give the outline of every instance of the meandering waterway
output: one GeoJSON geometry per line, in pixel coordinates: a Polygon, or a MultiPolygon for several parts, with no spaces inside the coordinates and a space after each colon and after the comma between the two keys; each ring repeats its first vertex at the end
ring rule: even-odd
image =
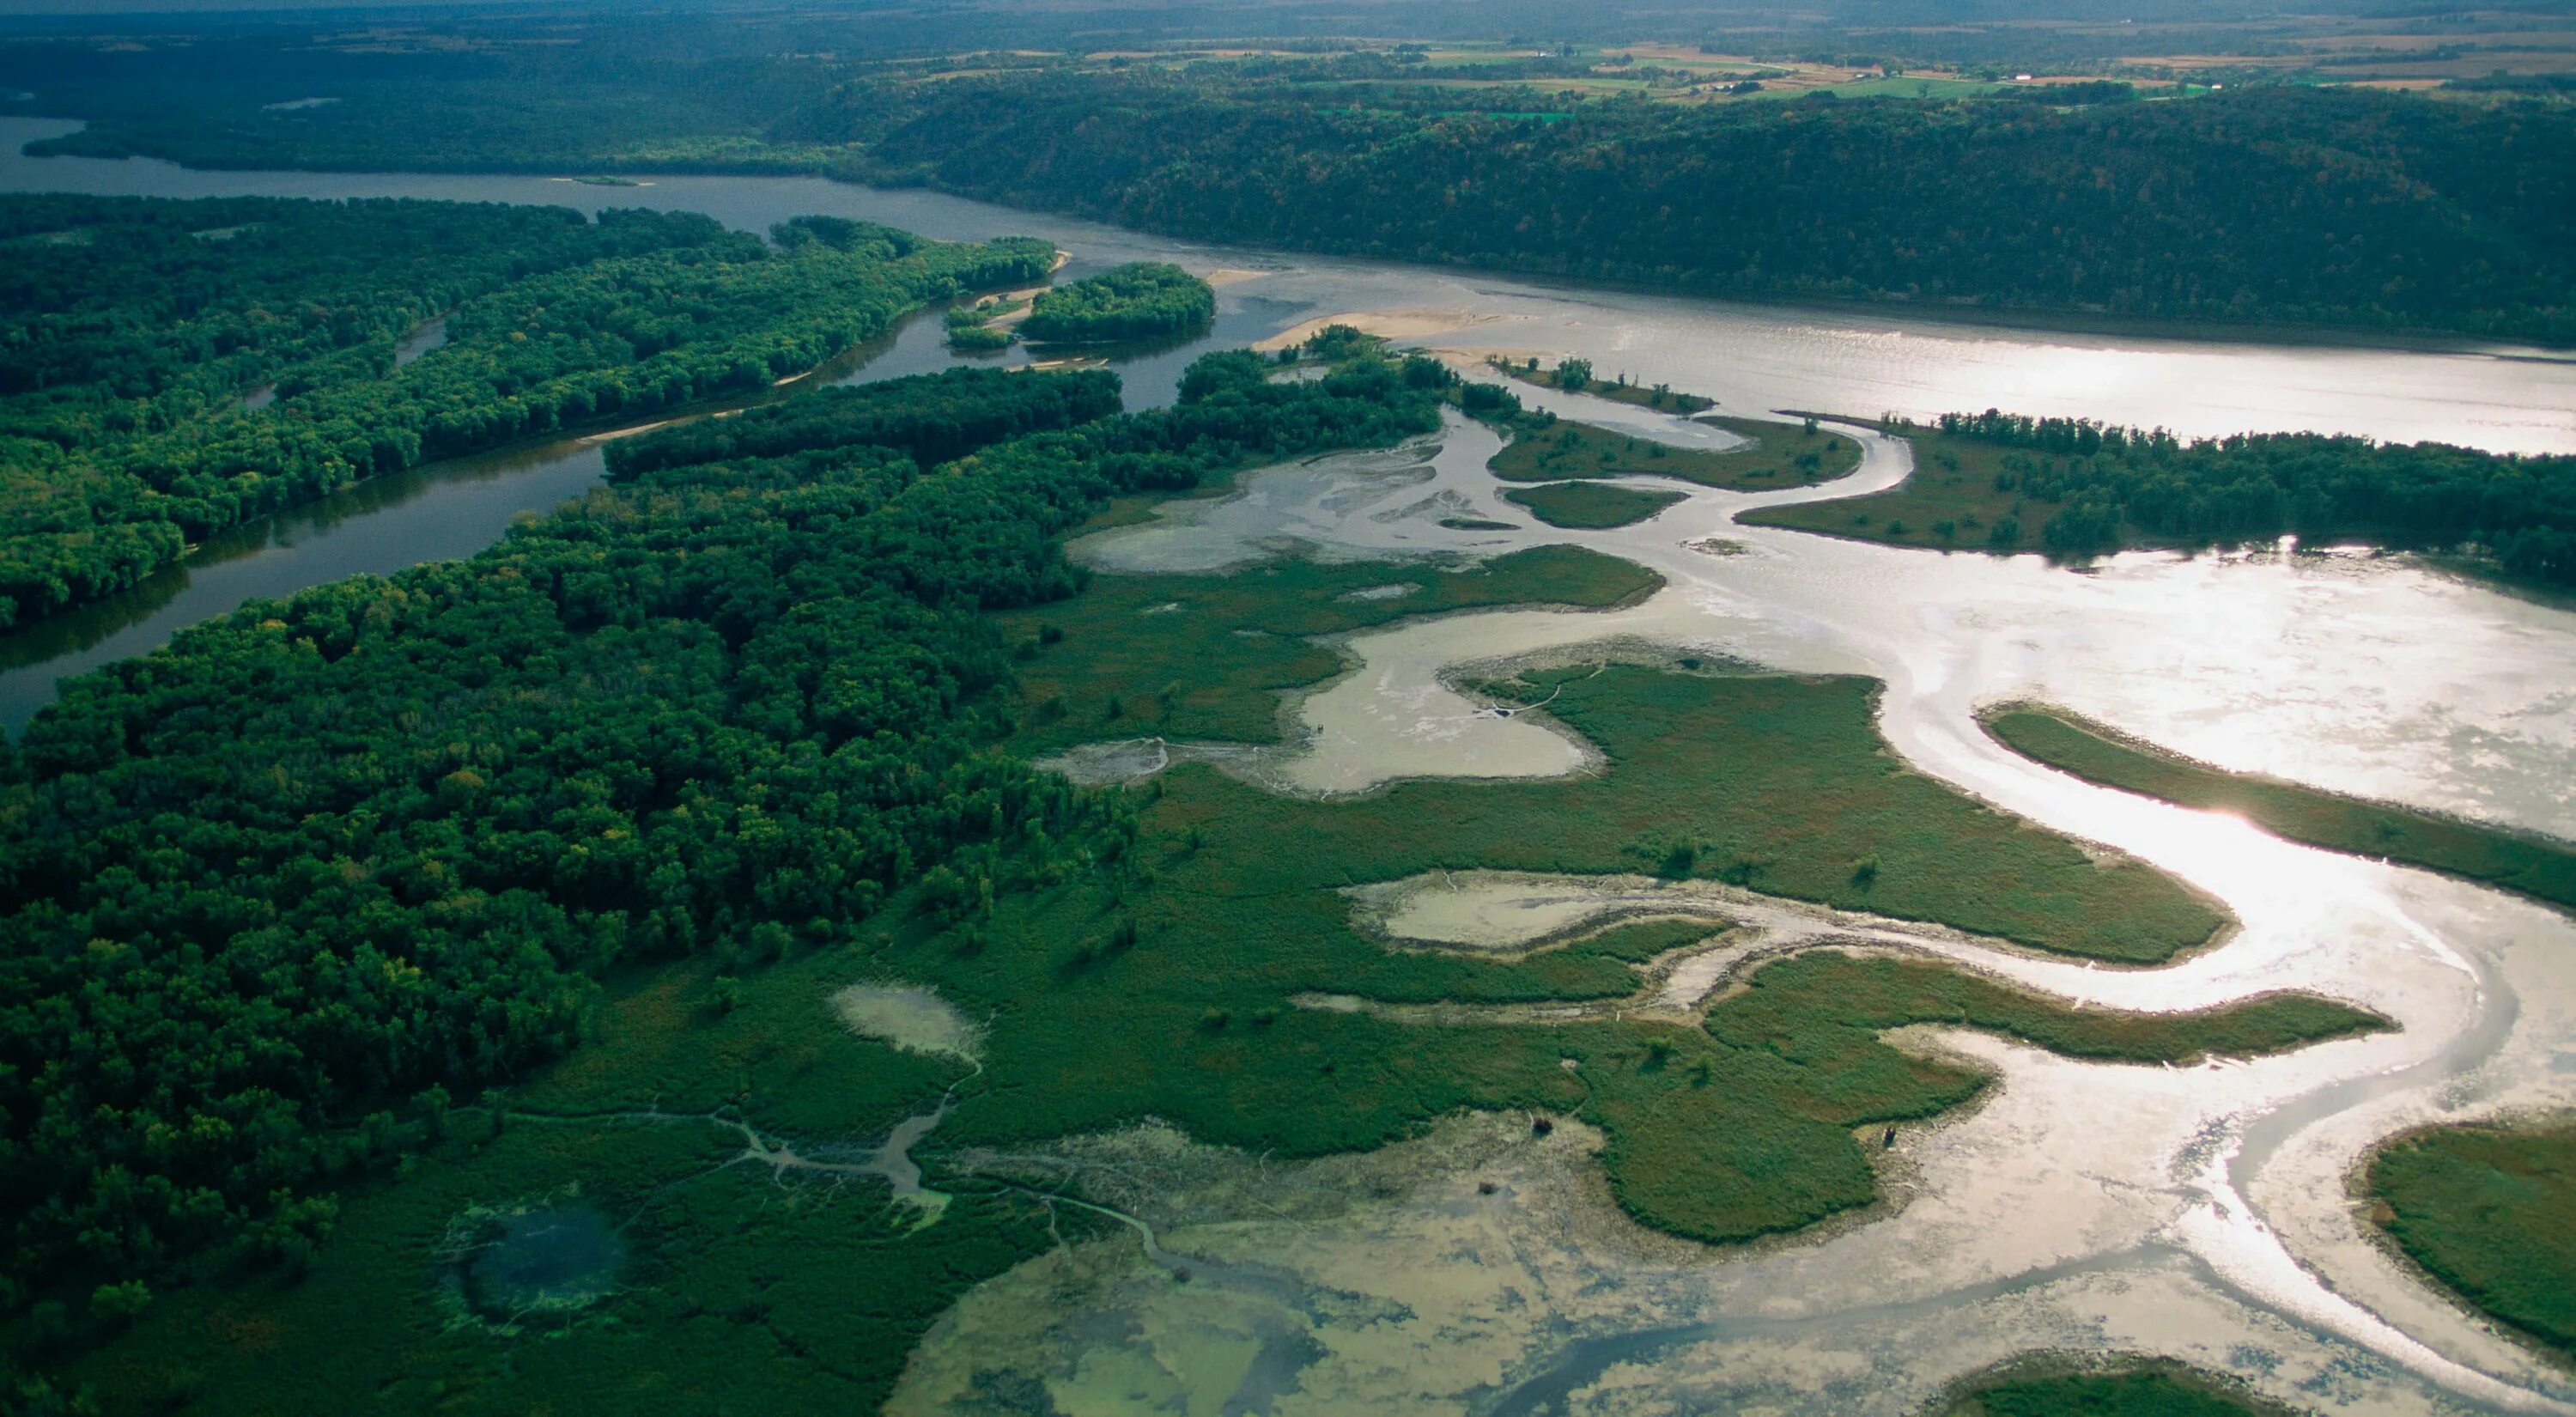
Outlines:
{"type": "MultiPolygon", "coordinates": [[[[1542,721],[1496,717],[1446,686],[1461,662],[1579,654],[1607,638],[1717,653],[1789,669],[1865,673],[1887,682],[1881,722],[1907,761],[2011,810],[2154,861],[2224,900],[2245,925],[2233,939],[2172,969],[2112,971],[1930,934],[1908,943],[2005,974],[2036,989],[2124,1007],[2190,1007],[2295,986],[2380,1009],[2404,1029],[2255,1062],[2181,1070],[2078,1063],[1975,1034],[1908,1031],[1997,1070],[2004,1082],[1973,1114],[1908,1134],[1896,1148],[1907,1204],[1819,1239],[1709,1254],[1626,1229],[1614,1212],[1549,1222],[1536,1206],[1514,1212],[1424,1162],[1393,1200],[1294,1223],[1156,1227],[1168,1252],[1224,1258],[1231,1249],[1333,1302],[1309,1304],[1296,1340],[1249,1309],[1264,1393],[1369,1403],[1373,1410],[1904,1411],[1946,1378],[2030,1346],[2149,1348],[2244,1376],[2278,1396],[2347,1412],[2576,1411],[2565,1373],[2541,1365],[2437,1296],[2369,1241],[2342,1184],[2346,1169],[2373,1139],[2427,1120],[2576,1103],[2576,928],[2563,915],[2448,879],[2320,853],[2215,819],[2091,787],[2002,751],[1976,728],[1977,705],[2038,694],[2175,749],[2231,765],[2576,837],[2576,616],[2376,558],[2286,556],[2114,557],[2088,572],[2036,560],[1943,555],[1733,525],[1745,506],[1889,485],[1906,472],[1904,445],[1851,429],[1868,460],[1852,480],[1786,494],[1698,490],[1629,529],[1574,533],[1531,526],[1495,495],[1490,433],[1459,423],[1418,446],[1356,454],[1248,478],[1242,497],[1103,539],[1081,549],[1106,570],[1220,561],[1287,540],[1346,554],[1492,552],[1537,542],[1576,542],[1653,566],[1671,586],[1640,606],[1589,616],[1508,610],[1396,625],[1352,643],[1359,668],[1304,701],[1304,750],[1239,765],[1285,791],[1361,792],[1394,776],[1543,775],[1578,768],[1584,756],[1542,721]],[[1461,531],[1438,524],[1465,507],[1518,531],[1461,531]]],[[[1421,342],[1462,356],[1501,350],[1582,355],[1603,373],[1710,394],[1726,413],[1802,408],[1872,414],[1993,407],[2085,415],[2196,434],[2285,427],[2576,452],[2576,363],[2526,350],[2298,346],[2040,332],[1576,290],[1450,271],[1192,245],[922,193],[884,193],[801,178],[663,178],[647,188],[603,188],[530,177],[188,172],[164,164],[21,158],[19,143],[65,125],[0,119],[0,188],[173,195],[413,196],[698,208],[743,228],[810,211],[968,239],[1023,231],[1071,252],[1070,274],[1134,258],[1255,274],[1221,288],[1217,330],[1206,340],[1121,362],[1133,402],[1168,398],[1179,368],[1205,345],[1248,343],[1311,319],[1394,311],[1421,342]]],[[[595,445],[574,440],[419,470],[353,490],[201,548],[188,562],[127,597],[0,639],[0,716],[14,729],[51,697],[52,683],[257,595],[472,552],[515,516],[576,494],[598,476],[595,445]]],[[[921,1371],[942,1361],[941,1343],[1017,1344],[1050,1362],[1123,1340],[1047,1330],[1045,1306],[1008,1302],[1022,1275],[998,1279],[935,1335],[921,1371]]],[[[1461,1122],[1419,1145],[1483,1146],[1487,1170],[1560,1215],[1603,1204],[1576,1147],[1525,1156],[1461,1122]]],[[[914,321],[831,377],[885,377],[948,361],[934,320],[914,321]]],[[[1573,399],[1567,408],[1678,440],[1708,435],[1636,410],[1573,399]]],[[[1116,1264],[1102,1250],[1089,1276],[1104,1304],[1125,1303],[1116,1264]]],[[[1168,1279],[1131,1300],[1140,1314],[1173,1300],[1168,1279]]],[[[1230,1176],[1228,1195],[1295,1178],[1230,1176]]]]}

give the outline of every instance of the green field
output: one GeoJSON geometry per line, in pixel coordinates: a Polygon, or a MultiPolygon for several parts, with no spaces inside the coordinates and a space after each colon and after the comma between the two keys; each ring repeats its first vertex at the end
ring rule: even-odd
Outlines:
{"type": "Polygon", "coordinates": [[[2012,449],[1979,440],[1919,430],[1910,433],[1915,469],[1900,485],[1880,492],[1837,500],[1755,509],[1740,518],[1747,525],[1779,526],[1852,539],[1915,547],[2013,552],[2041,550],[2041,528],[2055,508],[2033,505],[2015,491],[1997,489],[1998,475],[2012,449]]]}
{"type": "Polygon", "coordinates": [[[1990,712],[1981,719],[1992,736],[2027,757],[2101,784],[2197,809],[2232,813],[2284,838],[2325,849],[2406,863],[2508,889],[2557,905],[2576,906],[2576,848],[2539,837],[2363,800],[2256,775],[2233,773],[2122,739],[2118,734],[2059,709],[2022,705],[1990,712]]]}
{"type": "Polygon", "coordinates": [[[2576,1355],[2576,1126],[2563,1119],[2543,1127],[2474,1126],[2434,1128],[2398,1137],[2375,1154],[2366,1173],[2375,1219],[2410,1257],[2477,1307],[2564,1355],[2576,1355]]]}
{"type": "Polygon", "coordinates": [[[1842,477],[1859,467],[1860,449],[1851,438],[1825,431],[1808,432],[1795,425],[1711,417],[1701,419],[1748,439],[1752,445],[1720,453],[1678,447],[1577,422],[1560,421],[1546,427],[1515,427],[1511,441],[1487,463],[1490,471],[1505,481],[1538,482],[1632,475],[1663,476],[1724,490],[1761,491],[1842,477]]]}
{"type": "Polygon", "coordinates": [[[2045,1357],[2018,1362],[1964,1383],[1937,1409],[1942,1417],[2287,1417],[2287,1409],[2256,1398],[2233,1383],[2168,1360],[2115,1360],[2106,1364],[2045,1357]]]}
{"type": "Polygon", "coordinates": [[[1507,489],[1505,499],[1527,510],[1548,525],[1573,529],[1606,529],[1630,525],[1646,519],[1685,499],[1683,493],[1648,491],[1582,482],[1565,482],[1507,489]]]}

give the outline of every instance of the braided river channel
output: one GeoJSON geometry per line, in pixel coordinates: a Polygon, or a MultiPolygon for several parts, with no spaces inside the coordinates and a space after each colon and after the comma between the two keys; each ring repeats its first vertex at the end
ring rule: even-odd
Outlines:
{"type": "MultiPolygon", "coordinates": [[[[1483,470],[1496,435],[1460,420],[1415,443],[1248,473],[1230,498],[1182,503],[1071,548],[1100,572],[1212,569],[1286,551],[1329,557],[1492,554],[1544,542],[1576,543],[1656,569],[1667,588],[1610,613],[1509,610],[1403,621],[1349,641],[1353,670],[1296,704],[1306,740],[1232,765],[1281,791],[1346,794],[1408,776],[1535,777],[1594,770],[1589,751],[1535,717],[1498,715],[1450,687],[1474,664],[1686,654],[1883,680],[1880,727],[1906,762],[2014,813],[2153,862],[2225,904],[2240,924],[2213,947],[2157,970],[2095,967],[1938,930],[1648,881],[1477,874],[1387,885],[1374,906],[1394,936],[1504,948],[1599,915],[1687,906],[1737,925],[1632,1008],[1691,1010],[1748,954],[1819,938],[1953,958],[2049,995],[2129,1009],[2187,1009],[2293,987],[2375,1008],[2400,1029],[2254,1061],[2159,1069],[2080,1062],[1963,1029],[1905,1029],[1906,1046],[1973,1060],[1999,1079],[1977,1106],[1900,1132],[1886,1155],[1887,1204],[1796,1237],[1714,1252],[1637,1229],[1611,1204],[1577,1125],[1537,1143],[1508,1119],[1462,1118],[1373,1155],[1284,1164],[1228,1155],[1150,1127],[989,1165],[1056,1170],[1142,1226],[1035,1261],[972,1292],[917,1351],[893,1410],[938,1411],[999,1353],[1063,1394],[1136,1390],[1138,1366],[1203,1411],[1909,1413],[1959,1375],[2036,1348],[2166,1353],[2327,1412],[2576,1412],[2576,1381],[2434,1290],[2375,1240],[2349,1176],[2375,1141],[2417,1125],[2576,1108],[2576,924],[2556,911],[2454,879],[2282,843],[2241,823],[2097,788],[2010,754],[1977,727],[1979,706],[2035,696],[2216,764],[2576,839],[2576,611],[2506,595],[2403,558],[2281,548],[2220,555],[2125,554],[2087,566],[1891,548],[1735,523],[1745,508],[1891,486],[1909,471],[1909,445],[1857,425],[1861,470],[1826,486],[1752,495],[1700,489],[1648,521],[1610,531],[1458,529],[1526,520],[1483,470]]],[[[1484,353],[1586,356],[1599,372],[1713,396],[1734,417],[2001,409],[2208,433],[2301,428],[2528,452],[2576,452],[2576,362],[2547,352],[2454,344],[2365,347],[2056,331],[1689,300],[1410,266],[1203,246],[941,196],[790,178],[668,177],[626,188],[517,176],[222,172],[17,154],[64,123],[0,119],[0,189],[163,195],[397,196],[698,209],[752,230],[803,212],[864,217],[946,239],[1034,233],[1070,252],[1066,277],[1135,259],[1172,260],[1219,282],[1220,318],[1206,338],[1119,359],[1131,406],[1166,401],[1190,357],[1344,315],[1472,367],[1484,353]]],[[[524,447],[367,484],[221,540],[137,591],[0,638],[0,722],[20,730],[68,674],[149,650],[185,624],[335,577],[468,554],[599,477],[596,438],[524,447]]],[[[936,311],[839,361],[828,378],[877,379],[947,364],[936,311]]],[[[1523,399],[1649,438],[1714,447],[1730,436],[1674,416],[1521,386],[1523,399]]],[[[1189,745],[1140,744],[1067,763],[1105,777],[1147,769],[1189,745]]]]}

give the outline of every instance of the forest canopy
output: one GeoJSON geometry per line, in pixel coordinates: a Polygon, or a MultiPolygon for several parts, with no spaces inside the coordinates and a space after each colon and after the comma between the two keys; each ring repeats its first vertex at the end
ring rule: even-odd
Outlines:
{"type": "MultiPolygon", "coordinates": [[[[1080,583],[1056,539],[1114,494],[1189,488],[1244,461],[1398,438],[1436,426],[1435,397],[1374,364],[1317,383],[1268,384],[1256,360],[1214,355],[1193,372],[1182,406],[1017,436],[956,426],[958,377],[926,376],[805,403],[844,411],[864,402],[874,439],[767,457],[774,444],[717,450],[722,460],[643,467],[472,559],[333,583],[203,623],[154,653],[72,681],[0,763],[0,1174],[12,1307],[47,1280],[116,1281],[214,1250],[265,1260],[306,1252],[330,1220],[311,1188],[386,1158],[462,1100],[572,1046],[603,971],[621,963],[709,954],[728,971],[854,937],[892,892],[923,880],[960,919],[1018,881],[1121,871],[1134,808],[986,748],[1008,721],[1006,646],[982,611],[1062,598],[1080,583]],[[905,449],[981,447],[933,469],[905,449]]],[[[1112,375],[1001,374],[1034,410],[1097,408],[1112,375]]],[[[828,428],[791,405],[770,428],[828,428]]]]}
{"type": "Polygon", "coordinates": [[[1174,265],[1157,262],[1137,262],[1040,292],[1019,330],[1028,340],[1078,343],[1167,338],[1203,330],[1214,318],[1215,300],[1211,285],[1174,265]]]}
{"type": "Polygon", "coordinates": [[[981,246],[932,243],[864,223],[806,218],[780,227],[776,246],[698,215],[609,211],[593,222],[565,209],[413,201],[155,200],[0,196],[0,234],[13,258],[0,266],[0,628],[131,586],[209,535],[372,475],[599,421],[639,417],[721,394],[758,391],[843,351],[931,298],[1042,277],[1053,253],[1046,243],[1011,238],[981,246]]]}

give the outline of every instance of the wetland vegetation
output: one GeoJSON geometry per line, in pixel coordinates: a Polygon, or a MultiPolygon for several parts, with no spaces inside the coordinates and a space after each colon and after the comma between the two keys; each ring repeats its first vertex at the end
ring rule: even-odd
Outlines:
{"type": "Polygon", "coordinates": [[[2372,1154],[2363,1175],[2372,1218],[2407,1256],[2470,1303],[2565,1358],[2576,1358],[2576,1120],[2562,1116],[2542,1122],[2427,1128],[2392,1139],[2372,1154]]]}
{"type": "Polygon", "coordinates": [[[774,411],[645,435],[608,486],[477,558],[261,602],[69,687],[6,758],[7,1168],[18,1358],[124,1406],[186,1394],[212,1412],[255,1408],[286,1384],[317,1410],[392,1390],[467,1411],[689,1404],[758,1389],[781,1411],[881,1401],[911,1341],[965,1288],[1104,1220],[1071,1199],[944,1173],[949,1148],[1022,1146],[1159,1116],[1209,1142],[1299,1156],[1380,1146],[1461,1109],[1576,1115],[1603,1129],[1612,1194],[1641,1223],[1711,1243],[1789,1230],[1871,1202],[1877,1182],[1853,1128],[1939,1113],[1986,1085],[1977,1072],[1900,1053],[1879,1035],[1909,1022],[1991,1029],[2077,1056],[2140,1063],[2276,1051],[2385,1027],[2367,1011],[2291,994],[2176,1016],[2069,1007],[1941,964],[1825,950],[1762,964],[1700,1021],[1430,1022],[1297,1005],[1314,993],[1458,1006],[1621,997],[1644,986],[1639,964],[1705,927],[1640,926],[1509,959],[1394,948],[1364,932],[1342,887],[1453,867],[1708,878],[2123,964],[2170,959],[2224,923],[2178,883],[1983,806],[1893,759],[1871,725],[1869,682],[1609,665],[1530,671],[1481,692],[1536,705],[1601,752],[1604,771],[1548,783],[1407,782],[1359,799],[1297,800],[1191,765],[1128,789],[1084,790],[1028,764],[1044,747],[1132,730],[1276,736],[1278,695],[1340,672],[1325,636],[1428,611],[1507,603],[1617,605],[1655,589],[1655,576],[1594,553],[1547,547],[1479,565],[1261,563],[1224,576],[1087,576],[1058,539],[1143,497],[1213,490],[1248,463],[1427,432],[1449,383],[1436,364],[1356,353],[1311,381],[1275,383],[1249,354],[1201,359],[1172,411],[1099,416],[1105,376],[968,371],[800,396],[774,411]],[[577,1214],[583,1271],[457,1258],[519,1237],[510,1217],[577,1214]],[[898,1201],[870,1140],[935,1112],[928,1196],[898,1201]],[[511,1284],[548,1293],[541,1348],[493,1332],[511,1284]],[[924,1047],[876,1005],[934,990],[948,1047],[924,1047]]]}
{"type": "Polygon", "coordinates": [[[1585,482],[1563,482],[1506,489],[1504,499],[1522,507],[1550,526],[1578,529],[1603,529],[1627,526],[1646,519],[1683,500],[1686,494],[1667,491],[1650,491],[1585,482]]]}
{"type": "Polygon", "coordinates": [[[1744,439],[1747,445],[1716,453],[1622,433],[1579,422],[1522,414],[1507,418],[1512,440],[1488,463],[1495,476],[1508,481],[1552,481],[1617,476],[1659,476],[1731,491],[1762,491],[1843,477],[1857,468],[1861,458],[1860,446],[1847,436],[1817,428],[1811,419],[1804,426],[1708,416],[1698,419],[1744,439]]]}
{"type": "Polygon", "coordinates": [[[2115,1358],[2088,1361],[2051,1356],[2020,1360],[1956,1386],[1934,1417],[2290,1417],[2290,1410],[2255,1397],[2236,1384],[2169,1360],[2115,1358]]]}
{"type": "Polygon", "coordinates": [[[2059,708],[2025,704],[2000,707],[1981,715],[1980,722],[2002,743],[2025,756],[2097,783],[2199,810],[2229,813],[2287,839],[2333,851],[2401,862],[2511,890],[2561,907],[2576,908],[2576,847],[2538,836],[2341,795],[2255,774],[2229,772],[2139,742],[2059,708]]]}

